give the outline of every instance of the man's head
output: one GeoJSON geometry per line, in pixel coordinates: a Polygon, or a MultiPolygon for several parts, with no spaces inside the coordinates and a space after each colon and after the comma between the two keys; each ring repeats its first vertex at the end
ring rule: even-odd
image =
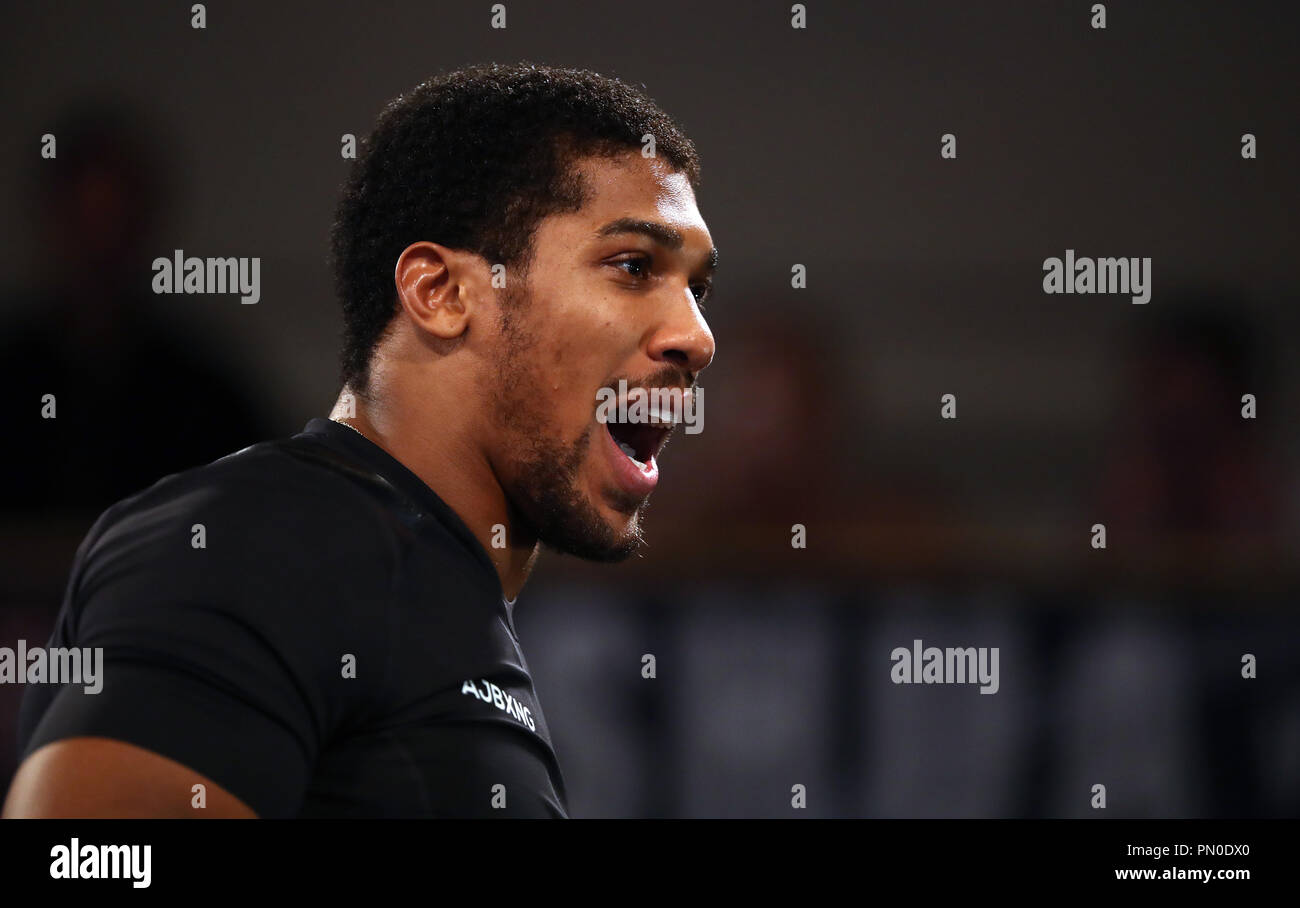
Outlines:
{"type": "Polygon", "coordinates": [[[404,404],[429,432],[453,432],[469,472],[499,486],[514,516],[547,545],[585,557],[612,560],[631,554],[640,540],[640,514],[658,475],[653,457],[667,436],[662,428],[644,425],[607,428],[598,418],[601,389],[632,388],[686,389],[713,357],[714,342],[698,307],[709,288],[717,253],[694,200],[700,171],[693,144],[652,101],[628,85],[593,73],[523,64],[468,68],[425,83],[388,105],[360,153],[341,200],[333,234],[333,262],[345,318],[343,381],[362,398],[387,388],[405,388],[404,404]]]}

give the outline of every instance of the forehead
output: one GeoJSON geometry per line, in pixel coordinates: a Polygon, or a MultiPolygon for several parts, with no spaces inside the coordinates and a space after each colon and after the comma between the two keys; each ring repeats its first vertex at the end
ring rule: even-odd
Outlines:
{"type": "Polygon", "coordinates": [[[657,158],[645,158],[636,150],[616,157],[584,157],[574,165],[583,177],[587,190],[586,204],[575,216],[586,224],[603,224],[616,219],[627,217],[661,222],[686,234],[697,234],[696,240],[710,246],[712,241],[698,208],[694,192],[686,175],[674,170],[668,162],[657,158]]]}

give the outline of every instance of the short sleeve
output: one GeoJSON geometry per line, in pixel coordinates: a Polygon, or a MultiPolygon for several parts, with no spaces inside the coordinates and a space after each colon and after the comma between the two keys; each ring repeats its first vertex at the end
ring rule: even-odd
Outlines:
{"type": "Polygon", "coordinates": [[[395,536],[346,480],[319,471],[224,475],[217,463],[201,482],[183,475],[169,478],[99,522],[77,558],[60,622],[49,646],[79,647],[100,668],[94,684],[65,684],[53,692],[26,745],[27,754],[50,741],[77,736],[104,736],[137,745],[179,762],[220,785],[265,818],[297,815],[323,744],[362,720],[387,658],[387,617],[399,556],[395,536]]]}

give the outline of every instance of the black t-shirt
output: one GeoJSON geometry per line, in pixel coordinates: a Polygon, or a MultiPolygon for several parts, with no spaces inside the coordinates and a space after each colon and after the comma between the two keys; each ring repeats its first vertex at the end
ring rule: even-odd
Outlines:
{"type": "Polygon", "coordinates": [[[25,694],[18,743],[23,756],[48,742],[74,736],[101,736],[129,742],[184,764],[226,789],[263,817],[326,816],[566,817],[563,779],[496,571],[483,547],[454,512],[402,463],[352,429],[326,419],[312,419],[298,436],[248,447],[205,466],[166,478],[103,513],[79,549],[50,647],[103,647],[102,690],[92,695],[80,684],[33,684],[25,694]]]}

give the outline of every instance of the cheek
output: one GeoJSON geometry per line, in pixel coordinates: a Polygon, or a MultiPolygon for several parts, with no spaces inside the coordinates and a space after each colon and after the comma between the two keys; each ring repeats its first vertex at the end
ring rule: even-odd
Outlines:
{"type": "Polygon", "coordinates": [[[547,419],[563,437],[572,440],[591,425],[597,402],[596,391],[615,377],[626,375],[637,350],[636,326],[630,323],[627,299],[607,280],[579,269],[568,272],[566,279],[550,282],[544,291],[536,292],[532,300],[535,318],[531,326],[539,343],[529,357],[536,374],[535,386],[546,395],[547,419]]]}
{"type": "Polygon", "coordinates": [[[636,342],[631,325],[616,318],[612,302],[589,293],[583,305],[559,308],[555,313],[552,322],[557,328],[552,332],[548,352],[544,358],[552,388],[561,391],[567,388],[590,392],[593,402],[596,389],[621,370],[635,351],[636,342]]]}

